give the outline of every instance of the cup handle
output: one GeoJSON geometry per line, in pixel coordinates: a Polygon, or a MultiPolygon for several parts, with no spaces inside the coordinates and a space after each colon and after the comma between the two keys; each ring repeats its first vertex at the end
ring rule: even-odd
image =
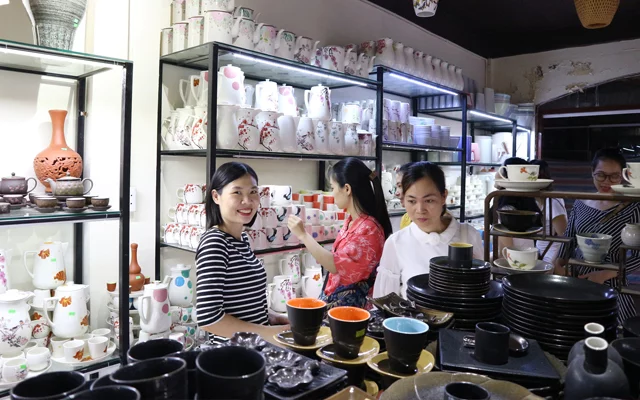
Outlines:
{"type": "Polygon", "coordinates": [[[506,173],[506,168],[505,166],[501,166],[498,171],[499,175],[503,178],[501,179],[508,180],[508,178],[504,175],[503,174],[503,169],[506,173]]]}
{"type": "Polygon", "coordinates": [[[180,200],[184,201],[184,188],[178,188],[176,194],[177,192],[177,196],[180,200]]]}
{"type": "Polygon", "coordinates": [[[186,95],[186,89],[190,82],[189,81],[184,79],[180,79],[179,84],[179,93],[182,100],[184,106],[187,106],[186,95]]]}
{"type": "Polygon", "coordinates": [[[85,191],[84,191],[83,195],[88,193],[93,187],[93,181],[91,179],[87,178],[85,178],[82,182],[84,186],[85,181],[86,182],[89,182],[89,188],[85,191]]]}
{"type": "Polygon", "coordinates": [[[622,172],[622,174],[623,178],[628,182],[631,182],[628,175],[629,171],[629,168],[624,168],[622,172]]]}
{"type": "Polygon", "coordinates": [[[285,275],[284,269],[282,268],[286,265],[283,265],[283,261],[286,262],[286,259],[283,259],[279,260],[279,270],[281,275],[285,275]]]}
{"type": "Polygon", "coordinates": [[[28,255],[34,255],[38,252],[34,251],[25,251],[23,255],[23,260],[25,268],[27,272],[31,277],[32,279],[34,276],[33,271],[30,270],[28,266],[27,259],[28,255]]]}
{"type": "Polygon", "coordinates": [[[504,247],[501,252],[502,255],[505,260],[508,260],[507,253],[507,249],[508,248],[504,247]]]}
{"type": "Polygon", "coordinates": [[[151,296],[142,296],[140,299],[140,305],[139,303],[140,309],[138,310],[139,312],[140,318],[143,323],[148,324],[149,320],[148,321],[148,316],[145,311],[145,300],[151,301],[151,296]]]}
{"type": "Polygon", "coordinates": [[[30,189],[27,190],[27,193],[29,193],[35,189],[37,185],[37,182],[35,178],[31,177],[27,179],[27,187],[29,181],[33,181],[34,182],[34,186],[30,189]]]}
{"type": "Polygon", "coordinates": [[[175,221],[176,219],[176,212],[177,212],[176,208],[172,207],[168,209],[168,214],[167,214],[169,218],[175,221]],[[173,212],[173,216],[172,214],[173,212]]]}

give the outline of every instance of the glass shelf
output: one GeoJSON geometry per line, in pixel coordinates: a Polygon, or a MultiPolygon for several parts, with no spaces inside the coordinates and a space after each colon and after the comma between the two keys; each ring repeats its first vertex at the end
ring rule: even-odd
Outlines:
{"type": "MultiPolygon", "coordinates": [[[[280,152],[252,151],[225,149],[216,149],[216,157],[225,158],[274,159],[290,159],[316,161],[326,161],[341,160],[347,157],[354,157],[364,161],[373,161],[377,159],[371,155],[371,157],[323,154],[284,153],[280,152]]],[[[167,156],[202,157],[207,157],[207,150],[162,150],[160,155],[167,156]]]]}
{"type": "Polygon", "coordinates": [[[40,224],[58,222],[79,222],[111,219],[115,220],[120,218],[121,212],[117,210],[99,211],[88,210],[79,213],[69,212],[61,210],[50,213],[41,213],[31,207],[25,206],[17,210],[11,210],[9,214],[0,214],[0,226],[31,224],[40,224]]]}
{"type": "Polygon", "coordinates": [[[0,70],[4,70],[29,73],[73,79],[79,79],[116,68],[120,68],[132,62],[125,60],[98,56],[90,54],[69,51],[4,40],[0,40],[0,70]]]}
{"type": "Polygon", "coordinates": [[[520,238],[534,240],[539,240],[553,242],[557,242],[567,244],[571,243],[574,239],[571,237],[558,236],[536,235],[537,234],[531,235],[517,235],[501,232],[491,228],[490,235],[493,236],[507,237],[520,238]]]}
{"type": "MultiPolygon", "coordinates": [[[[474,123],[474,129],[485,130],[492,132],[503,131],[512,131],[513,126],[517,121],[494,113],[472,110],[467,111],[467,123],[474,123]]],[[[460,122],[462,121],[462,108],[449,108],[441,109],[437,108],[427,109],[419,109],[417,113],[430,115],[460,122]]],[[[529,132],[529,130],[521,126],[517,126],[517,131],[522,131],[529,132]]]]}
{"type": "MultiPolygon", "coordinates": [[[[281,247],[277,248],[272,248],[260,250],[255,250],[254,253],[256,255],[264,255],[273,254],[302,249],[305,247],[302,243],[298,245],[281,247]]],[[[171,248],[193,253],[196,253],[196,249],[184,246],[176,245],[177,244],[160,243],[159,245],[160,247],[171,248]]],[[[327,240],[318,242],[321,245],[333,244],[334,240],[327,240]]]]}
{"type": "Polygon", "coordinates": [[[404,97],[420,97],[438,95],[458,95],[463,93],[457,90],[411,75],[407,74],[398,70],[384,66],[376,65],[370,75],[373,79],[377,79],[377,72],[380,68],[383,72],[383,88],[384,92],[404,97]]]}
{"type": "Polygon", "coordinates": [[[161,62],[184,67],[202,70],[207,70],[209,66],[209,57],[213,55],[213,51],[217,46],[218,52],[218,64],[222,66],[228,64],[232,64],[242,69],[246,78],[257,80],[269,79],[276,82],[302,88],[308,88],[320,84],[332,88],[338,87],[359,86],[374,89],[378,87],[378,81],[362,78],[301,63],[221,43],[212,42],[193,47],[161,57],[161,62]]]}
{"type": "Polygon", "coordinates": [[[451,147],[434,146],[426,145],[422,145],[410,143],[390,142],[383,142],[382,146],[383,150],[403,152],[420,151],[445,151],[462,152],[462,149],[451,147]]]}

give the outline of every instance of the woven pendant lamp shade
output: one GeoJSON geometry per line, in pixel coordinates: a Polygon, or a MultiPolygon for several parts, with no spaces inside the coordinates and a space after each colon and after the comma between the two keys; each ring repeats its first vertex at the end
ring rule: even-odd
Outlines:
{"type": "Polygon", "coordinates": [[[619,0],[574,0],[574,2],[578,16],[583,26],[588,29],[597,29],[606,27],[610,24],[619,6],[619,0]]]}

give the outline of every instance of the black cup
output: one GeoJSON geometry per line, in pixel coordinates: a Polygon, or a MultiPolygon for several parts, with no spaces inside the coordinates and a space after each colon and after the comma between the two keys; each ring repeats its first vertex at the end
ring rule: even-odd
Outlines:
{"type": "Polygon", "coordinates": [[[473,260],[473,245],[471,244],[459,242],[449,244],[448,250],[449,266],[457,268],[471,268],[473,260]]]}
{"type": "Polygon", "coordinates": [[[489,392],[481,386],[467,382],[455,382],[445,385],[444,400],[489,400],[490,396],[489,392]]]}
{"type": "Polygon", "coordinates": [[[398,373],[409,374],[416,372],[416,365],[426,344],[429,327],[426,323],[414,319],[402,317],[387,318],[383,323],[384,335],[389,361],[390,368],[398,373]]]}
{"type": "Polygon", "coordinates": [[[357,358],[366,333],[366,329],[370,316],[369,312],[361,308],[344,306],[346,307],[335,307],[328,311],[330,328],[335,349],[337,355],[346,359],[353,359],[357,358]]]}
{"type": "Polygon", "coordinates": [[[139,391],[132,387],[126,386],[112,386],[108,387],[87,390],[71,395],[67,400],[140,400],[141,398],[139,391]]]}
{"type": "Polygon", "coordinates": [[[168,355],[171,357],[175,357],[183,359],[187,362],[187,371],[188,393],[190,399],[194,398],[196,391],[197,386],[196,384],[197,380],[197,376],[196,359],[200,355],[201,351],[188,351],[175,353],[168,355]]]}
{"type": "Polygon", "coordinates": [[[164,339],[156,339],[136,344],[129,349],[127,353],[127,358],[129,363],[133,363],[154,358],[164,357],[172,353],[183,351],[183,345],[179,342],[175,340],[162,338],[164,339]]]}
{"type": "Polygon", "coordinates": [[[263,395],[263,389],[266,376],[265,368],[266,362],[262,355],[255,350],[237,346],[226,346],[204,351],[196,358],[197,376],[197,396],[198,400],[219,399],[261,400],[263,395]]]}
{"type": "Polygon", "coordinates": [[[287,314],[290,324],[293,337],[295,343],[302,346],[310,346],[314,344],[325,314],[327,306],[324,301],[312,298],[297,298],[286,301],[287,314]]]}
{"type": "Polygon", "coordinates": [[[111,380],[117,384],[134,387],[140,392],[142,399],[187,399],[187,363],[183,359],[170,357],[165,357],[141,361],[133,364],[128,365],[117,370],[111,375],[111,380]]]}
{"type": "Polygon", "coordinates": [[[73,371],[67,371],[65,372],[52,372],[39,375],[21,382],[11,389],[11,399],[16,400],[55,400],[62,399],[80,391],[85,388],[86,381],[84,377],[81,373],[73,371]]]}
{"type": "Polygon", "coordinates": [[[91,382],[90,387],[91,390],[95,390],[100,388],[116,386],[120,386],[111,380],[111,375],[105,375],[101,377],[96,379],[91,382]]]}
{"type": "Polygon", "coordinates": [[[509,352],[509,346],[510,328],[501,324],[490,322],[482,322],[476,324],[475,335],[475,358],[479,361],[487,364],[500,365],[508,362],[509,352]]]}

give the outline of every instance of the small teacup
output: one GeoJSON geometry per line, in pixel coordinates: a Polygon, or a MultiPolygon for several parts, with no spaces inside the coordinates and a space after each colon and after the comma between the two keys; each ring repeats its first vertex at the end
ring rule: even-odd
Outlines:
{"type": "Polygon", "coordinates": [[[62,347],[63,347],[64,357],[66,362],[78,362],[82,361],[85,357],[84,351],[85,343],[83,340],[78,340],[74,339],[64,343],[62,347]]]}
{"type": "Polygon", "coordinates": [[[52,352],[52,356],[56,358],[63,357],[65,354],[63,345],[67,342],[71,340],[69,339],[62,338],[56,337],[55,336],[51,338],[50,343],[52,352]]]}
{"type": "Polygon", "coordinates": [[[101,336],[109,338],[111,333],[111,330],[107,328],[99,328],[101,329],[96,329],[91,332],[91,335],[94,337],[101,337],[101,336]]]}
{"type": "Polygon", "coordinates": [[[193,308],[194,307],[181,307],[180,310],[180,323],[184,323],[189,322],[193,308]]]}
{"type": "Polygon", "coordinates": [[[181,307],[175,306],[170,306],[169,310],[170,310],[171,319],[173,324],[179,323],[181,319],[181,307]]]}
{"type": "Polygon", "coordinates": [[[44,347],[36,347],[31,349],[26,352],[26,358],[27,364],[29,369],[35,371],[40,371],[44,369],[48,366],[51,357],[51,353],[49,349],[44,347]]]}
{"type": "Polygon", "coordinates": [[[85,207],[86,203],[86,199],[83,197],[75,197],[71,198],[66,199],[66,206],[69,208],[81,208],[85,207]]]}
{"type": "Polygon", "coordinates": [[[425,323],[416,319],[401,317],[386,318],[383,323],[384,337],[389,358],[389,365],[391,369],[397,372],[405,374],[411,374],[416,372],[416,365],[425,346],[427,341],[427,333],[430,327],[425,323]]]}
{"type": "Polygon", "coordinates": [[[475,335],[475,346],[474,355],[477,360],[483,363],[496,365],[507,364],[509,355],[509,346],[510,328],[502,324],[490,322],[482,322],[476,324],[475,335]]]}
{"type": "Polygon", "coordinates": [[[27,364],[25,359],[20,358],[16,359],[9,360],[3,364],[2,369],[2,377],[4,381],[9,382],[18,382],[25,379],[28,373],[28,369],[27,364]]]}
{"type": "Polygon", "coordinates": [[[449,243],[448,250],[449,262],[452,267],[463,268],[469,268],[472,266],[473,256],[473,245],[466,243],[459,242],[449,243]]]}
{"type": "Polygon", "coordinates": [[[523,164],[513,164],[515,165],[501,166],[498,172],[501,177],[506,180],[518,182],[537,181],[539,174],[539,165],[523,164]],[[502,173],[506,170],[507,176],[502,173]]]}
{"type": "Polygon", "coordinates": [[[347,359],[353,359],[358,357],[359,351],[364,339],[367,325],[370,318],[370,313],[362,308],[343,306],[345,307],[335,307],[328,311],[330,328],[337,355],[347,359]]]}
{"type": "Polygon", "coordinates": [[[536,264],[538,257],[538,249],[534,247],[525,248],[507,247],[502,248],[502,255],[508,262],[511,267],[515,269],[526,270],[530,270],[534,268],[536,264]]]}
{"type": "Polygon", "coordinates": [[[287,301],[286,305],[287,309],[287,313],[290,323],[294,341],[297,344],[303,346],[310,346],[314,344],[323,320],[327,305],[324,301],[312,298],[295,298],[287,301]]]}
{"type": "Polygon", "coordinates": [[[108,348],[109,340],[107,337],[101,336],[97,336],[99,337],[94,337],[88,340],[89,353],[92,359],[97,359],[101,358],[105,356],[108,348]]]}

